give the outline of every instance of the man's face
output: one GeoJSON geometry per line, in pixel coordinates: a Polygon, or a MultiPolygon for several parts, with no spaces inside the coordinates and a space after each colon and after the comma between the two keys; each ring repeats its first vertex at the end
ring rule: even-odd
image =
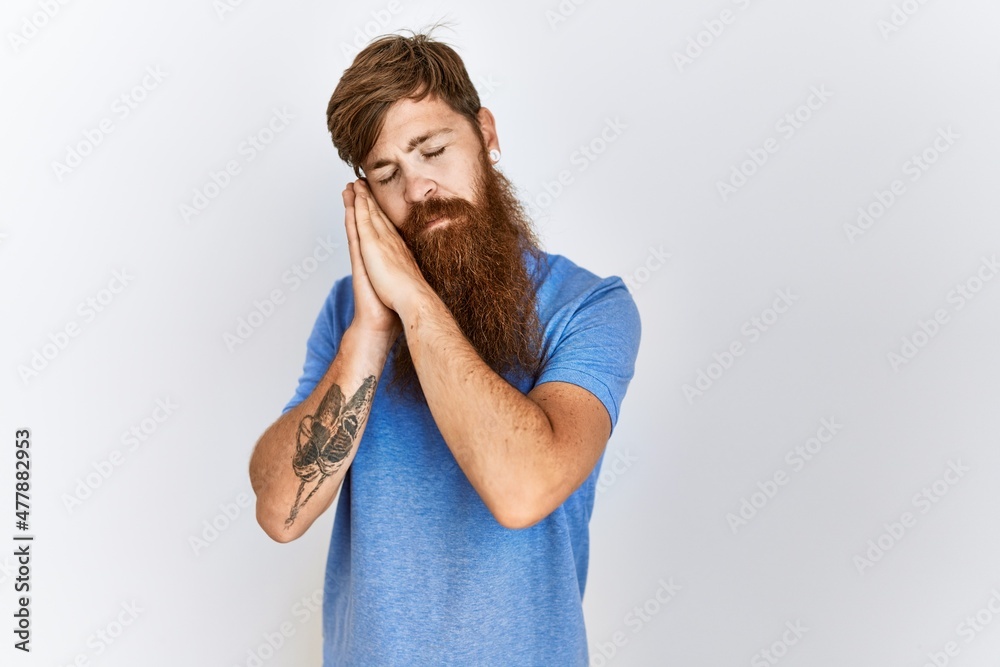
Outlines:
{"type": "Polygon", "coordinates": [[[379,138],[361,166],[377,203],[397,228],[415,237],[421,230],[428,231],[454,223],[447,215],[430,227],[428,223],[446,211],[458,212],[455,207],[439,206],[440,200],[460,200],[471,206],[482,203],[476,200],[476,180],[482,171],[482,152],[498,147],[492,116],[485,108],[479,112],[483,128],[474,129],[464,116],[454,111],[438,97],[431,95],[418,102],[404,98],[396,102],[388,111],[379,138]]]}

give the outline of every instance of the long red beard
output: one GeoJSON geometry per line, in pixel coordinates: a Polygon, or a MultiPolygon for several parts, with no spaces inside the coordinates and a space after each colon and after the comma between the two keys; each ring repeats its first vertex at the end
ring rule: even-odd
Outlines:
{"type": "MultiPolygon", "coordinates": [[[[535,276],[529,272],[526,260],[539,267],[543,254],[529,220],[517,199],[511,183],[489,163],[484,149],[480,156],[480,173],[476,181],[476,204],[460,198],[432,199],[414,203],[406,220],[399,230],[428,283],[448,308],[462,332],[485,363],[497,373],[535,377],[538,369],[542,335],[537,313],[535,276]],[[451,219],[434,230],[426,230],[427,222],[441,215],[451,219]]],[[[392,369],[389,386],[399,392],[407,392],[420,400],[424,399],[404,334],[396,342],[390,357],[392,369]]]]}

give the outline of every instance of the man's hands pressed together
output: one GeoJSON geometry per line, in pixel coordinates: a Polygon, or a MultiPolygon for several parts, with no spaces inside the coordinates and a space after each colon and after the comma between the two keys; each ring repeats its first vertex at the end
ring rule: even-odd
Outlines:
{"type": "Polygon", "coordinates": [[[353,182],[347,186],[342,194],[345,210],[345,230],[348,241],[349,255],[351,267],[355,309],[354,324],[360,328],[375,334],[390,338],[389,343],[396,338],[402,329],[400,320],[395,311],[385,305],[375,291],[370,281],[362,256],[356,221],[356,203],[362,203],[355,194],[353,182]]]}
{"type": "MultiPolygon", "coordinates": [[[[434,292],[424,279],[411,252],[393,224],[381,209],[362,179],[348,185],[344,192],[345,207],[353,208],[353,215],[347,215],[346,225],[355,283],[363,282],[362,295],[367,298],[369,288],[384,308],[396,314],[420,295],[428,296],[434,292]],[[359,250],[359,262],[355,264],[355,250],[359,250]]],[[[371,311],[378,311],[377,306],[371,305],[371,311]]],[[[357,298],[359,286],[355,284],[355,293],[357,298]]]]}

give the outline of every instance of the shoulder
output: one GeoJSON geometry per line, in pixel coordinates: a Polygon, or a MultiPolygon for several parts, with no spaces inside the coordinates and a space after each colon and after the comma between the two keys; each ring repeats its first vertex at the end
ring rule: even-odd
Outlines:
{"type": "Polygon", "coordinates": [[[585,389],[602,401],[611,419],[612,431],[617,423],[620,405],[634,373],[641,335],[639,312],[630,292],[621,278],[613,275],[602,277],[559,255],[548,255],[539,292],[539,313],[545,329],[541,370],[535,386],[554,381],[573,384],[585,389]]]}
{"type": "Polygon", "coordinates": [[[560,315],[572,315],[582,309],[596,308],[600,310],[612,309],[630,321],[638,322],[638,311],[631,293],[620,276],[612,275],[602,277],[559,254],[543,253],[543,258],[538,269],[538,303],[540,314],[544,321],[559,319],[560,315]]]}

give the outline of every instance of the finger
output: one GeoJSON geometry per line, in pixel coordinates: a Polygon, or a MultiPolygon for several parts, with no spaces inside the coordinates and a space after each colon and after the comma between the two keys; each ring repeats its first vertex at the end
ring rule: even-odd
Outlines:
{"type": "Polygon", "coordinates": [[[401,239],[395,226],[391,221],[388,216],[381,208],[371,192],[367,182],[364,182],[364,188],[368,198],[369,208],[369,212],[374,225],[382,238],[386,235],[401,239]]]}
{"type": "Polygon", "coordinates": [[[358,279],[366,275],[363,260],[360,249],[360,241],[357,228],[354,202],[354,194],[348,190],[344,190],[343,196],[345,207],[345,226],[349,249],[349,254],[352,270],[352,274],[358,279]]]}
{"type": "Polygon", "coordinates": [[[360,239],[376,239],[379,237],[378,232],[374,225],[366,196],[364,192],[355,185],[355,192],[356,196],[355,203],[355,217],[358,233],[360,239]]]}
{"type": "Polygon", "coordinates": [[[384,213],[379,206],[366,183],[359,180],[356,186],[355,190],[360,192],[367,206],[368,218],[379,237],[390,230],[388,229],[389,223],[384,213]]]}
{"type": "Polygon", "coordinates": [[[389,221],[388,217],[373,198],[369,198],[369,211],[374,224],[380,235],[383,239],[387,235],[391,236],[395,235],[396,230],[393,224],[389,221]]]}

